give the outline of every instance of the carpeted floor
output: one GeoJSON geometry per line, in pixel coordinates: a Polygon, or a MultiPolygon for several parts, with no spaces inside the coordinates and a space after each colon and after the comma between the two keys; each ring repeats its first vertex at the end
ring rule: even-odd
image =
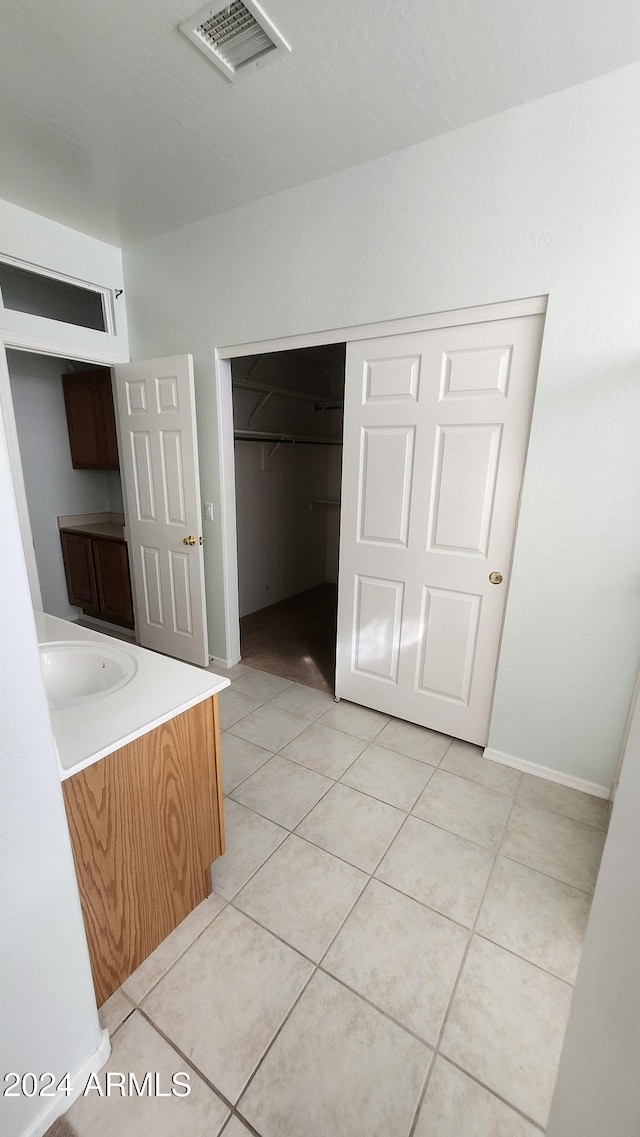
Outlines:
{"type": "Polygon", "coordinates": [[[330,584],[324,584],[241,618],[240,622],[242,663],[313,688],[334,694],[336,636],[337,586],[330,584]]]}

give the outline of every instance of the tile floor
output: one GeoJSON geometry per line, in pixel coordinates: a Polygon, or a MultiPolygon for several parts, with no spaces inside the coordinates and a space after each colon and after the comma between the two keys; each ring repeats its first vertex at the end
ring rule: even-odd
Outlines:
{"type": "Polygon", "coordinates": [[[112,1071],[190,1071],[193,1091],[186,1099],[82,1099],[66,1115],[78,1137],[135,1137],[152,1132],[162,1137],[449,1137],[534,1137],[544,1131],[583,938],[609,816],[605,802],[483,760],[479,749],[241,665],[231,671],[232,686],[221,695],[223,776],[226,799],[227,853],[212,866],[214,891],[101,1008],[101,1022],[113,1032],[112,1071]]]}

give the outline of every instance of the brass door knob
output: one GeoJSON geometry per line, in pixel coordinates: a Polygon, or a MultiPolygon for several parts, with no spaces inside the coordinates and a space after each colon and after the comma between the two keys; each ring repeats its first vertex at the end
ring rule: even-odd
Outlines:
{"type": "Polygon", "coordinates": [[[196,546],[196,537],[191,535],[190,536],[183,538],[183,544],[190,546],[196,546]]]}
{"type": "Polygon", "coordinates": [[[489,582],[495,585],[501,584],[503,580],[503,575],[499,572],[495,571],[489,574],[489,582]]]}

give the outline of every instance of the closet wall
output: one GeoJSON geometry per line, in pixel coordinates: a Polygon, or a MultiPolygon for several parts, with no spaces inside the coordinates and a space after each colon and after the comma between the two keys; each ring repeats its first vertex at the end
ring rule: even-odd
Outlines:
{"type": "Polygon", "coordinates": [[[325,503],[339,499],[339,473],[341,466],[342,409],[344,385],[344,344],[315,349],[245,358],[233,361],[236,494],[240,613],[241,617],[323,583],[337,580],[339,509],[325,503]],[[282,442],[275,450],[276,440],[246,440],[246,433],[294,436],[299,439],[323,438],[337,443],[282,442]],[[266,393],[274,387],[310,396],[306,399],[266,393]],[[252,383],[258,390],[241,386],[252,383]]]}
{"type": "Polygon", "coordinates": [[[7,356],[11,388],[26,493],[44,611],[65,619],[75,619],[81,611],[69,604],[57,520],[57,516],[110,511],[122,513],[122,497],[119,474],[112,471],[73,470],[61,377],[63,373],[73,370],[86,370],[88,366],[42,355],[9,350],[7,356]]]}

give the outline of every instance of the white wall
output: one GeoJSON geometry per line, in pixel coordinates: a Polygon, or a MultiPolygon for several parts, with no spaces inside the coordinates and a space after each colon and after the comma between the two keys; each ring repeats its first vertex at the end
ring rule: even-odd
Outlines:
{"type": "MultiPolygon", "coordinates": [[[[2,420],[0,416],[0,500],[2,628],[0,639],[0,860],[0,907],[2,930],[0,937],[0,1071],[52,1071],[59,1079],[65,1071],[77,1072],[99,1045],[100,1032],[49,717],[40,666],[28,585],[2,420]]],[[[51,1104],[50,1098],[0,1098],[0,1129],[4,1137],[16,1137],[29,1131],[51,1104]]]]}
{"type": "Polygon", "coordinates": [[[640,1131],[640,1079],[637,1072],[640,1053],[640,893],[637,882],[637,866],[640,861],[640,696],[636,702],[609,830],[595,892],[571,1008],[547,1130],[547,1137],[635,1137],[640,1131]]]}
{"type": "MultiPolygon", "coordinates": [[[[512,581],[510,590],[489,747],[599,784],[610,783],[637,667],[640,620],[638,601],[640,458],[639,342],[640,152],[634,108],[640,100],[640,64],[406,150],[144,242],[123,252],[133,355],[143,357],[191,350],[195,358],[203,499],[216,501],[218,494],[213,347],[547,293],[550,298],[512,581]]],[[[220,530],[209,525],[206,554],[211,650],[225,658],[220,530]]]]}
{"type": "Polygon", "coordinates": [[[257,610],[324,582],[326,578],[327,532],[324,511],[310,508],[311,501],[327,496],[327,452],[332,447],[283,445],[277,450],[266,469],[262,470],[262,446],[256,443],[237,442],[235,447],[239,599],[241,616],[257,610]]]}
{"type": "MultiPolygon", "coordinates": [[[[122,257],[120,249],[8,202],[0,199],[0,253],[24,263],[26,268],[30,265],[43,267],[83,282],[114,290],[123,288],[122,257]]],[[[128,342],[125,298],[123,294],[114,304],[115,334],[111,336],[77,327],[73,330],[74,342],[101,346],[111,352],[113,361],[128,359],[128,342]]],[[[0,305],[0,331],[12,337],[16,331],[29,331],[34,334],[62,339],[65,334],[52,321],[3,309],[0,305]]]]}
{"type": "Polygon", "coordinates": [[[109,511],[115,494],[109,492],[118,475],[110,482],[107,471],[73,470],[61,377],[69,368],[62,359],[8,350],[7,355],[23,473],[44,611],[65,619],[76,619],[81,610],[69,604],[57,519],[58,515],[65,515],[109,511]]]}

